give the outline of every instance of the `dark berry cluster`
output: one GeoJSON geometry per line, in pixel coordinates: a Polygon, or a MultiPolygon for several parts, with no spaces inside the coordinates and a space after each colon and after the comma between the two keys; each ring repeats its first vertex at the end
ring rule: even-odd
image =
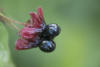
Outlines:
{"type": "Polygon", "coordinates": [[[19,33],[20,37],[16,42],[16,48],[17,50],[21,50],[37,47],[41,48],[39,49],[45,52],[51,52],[55,49],[56,45],[53,40],[55,36],[56,38],[57,34],[58,36],[60,32],[60,27],[56,24],[51,24],[47,25],[44,20],[43,13],[41,8],[38,8],[37,11],[37,13],[32,12],[30,13],[31,19],[28,20],[25,25],[23,29],[21,29],[19,33]]]}

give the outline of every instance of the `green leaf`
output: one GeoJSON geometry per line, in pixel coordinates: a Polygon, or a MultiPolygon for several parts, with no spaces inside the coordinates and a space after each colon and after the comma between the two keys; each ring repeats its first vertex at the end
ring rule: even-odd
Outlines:
{"type": "Polygon", "coordinates": [[[14,65],[11,59],[10,54],[8,43],[8,33],[3,24],[0,22],[0,67],[14,67],[14,65]]]}

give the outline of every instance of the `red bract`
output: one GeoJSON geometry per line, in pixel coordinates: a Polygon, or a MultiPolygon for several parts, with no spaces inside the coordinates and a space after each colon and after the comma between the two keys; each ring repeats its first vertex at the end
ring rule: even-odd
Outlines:
{"type": "Polygon", "coordinates": [[[35,28],[39,28],[44,27],[41,25],[45,23],[44,22],[43,13],[41,8],[38,8],[37,11],[37,13],[34,12],[30,12],[31,19],[30,19],[26,25],[26,26],[30,26],[35,28]]]}
{"type": "Polygon", "coordinates": [[[21,50],[29,48],[28,45],[28,41],[20,38],[20,40],[19,38],[16,42],[16,48],[17,50],[21,50]]]}
{"type": "Polygon", "coordinates": [[[35,47],[37,47],[40,41],[38,37],[37,37],[33,40],[29,41],[22,38],[19,38],[16,42],[16,49],[19,50],[29,49],[35,47]]]}
{"type": "Polygon", "coordinates": [[[20,32],[21,37],[25,39],[31,39],[35,38],[38,34],[40,32],[41,34],[42,30],[43,29],[35,28],[24,27],[20,32]]]}
{"type": "Polygon", "coordinates": [[[39,34],[43,31],[45,23],[44,21],[42,9],[40,7],[39,9],[38,7],[37,12],[38,13],[30,12],[31,20],[30,18],[26,24],[25,24],[24,28],[21,29],[19,33],[20,37],[16,42],[16,49],[19,50],[30,49],[28,48],[36,47],[36,45],[38,45],[40,41],[41,41],[39,37],[41,34],[39,34]]]}

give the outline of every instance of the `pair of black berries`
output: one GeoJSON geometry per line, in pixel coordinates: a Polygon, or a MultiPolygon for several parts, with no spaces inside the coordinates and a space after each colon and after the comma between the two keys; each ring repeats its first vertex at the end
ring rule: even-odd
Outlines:
{"type": "Polygon", "coordinates": [[[58,34],[59,36],[60,31],[61,31],[60,27],[56,24],[48,24],[50,25],[46,25],[44,31],[43,31],[41,36],[40,36],[42,41],[39,47],[40,49],[41,50],[45,52],[51,52],[56,48],[56,44],[53,40],[58,34]]]}

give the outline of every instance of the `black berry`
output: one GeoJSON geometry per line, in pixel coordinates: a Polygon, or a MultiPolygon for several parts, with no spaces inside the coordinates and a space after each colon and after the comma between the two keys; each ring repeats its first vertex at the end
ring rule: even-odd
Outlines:
{"type": "Polygon", "coordinates": [[[60,31],[60,27],[56,24],[51,24],[47,25],[43,33],[41,38],[43,38],[47,40],[51,40],[58,35],[59,35],[60,31]]]}
{"type": "Polygon", "coordinates": [[[52,41],[45,40],[41,43],[40,47],[40,51],[41,50],[45,52],[51,52],[56,48],[56,44],[52,41]]]}

